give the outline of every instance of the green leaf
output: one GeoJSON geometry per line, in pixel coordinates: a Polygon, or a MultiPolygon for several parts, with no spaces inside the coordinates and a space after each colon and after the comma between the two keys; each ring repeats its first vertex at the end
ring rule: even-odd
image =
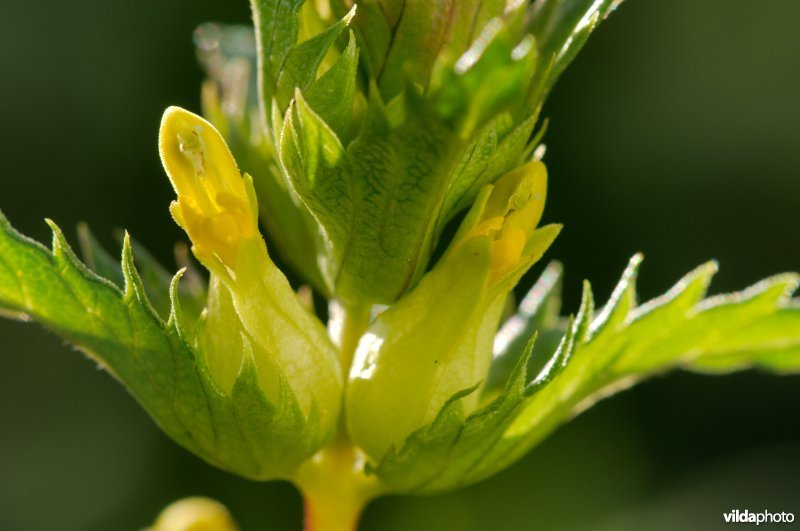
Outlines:
{"type": "MultiPolygon", "coordinates": [[[[288,75],[281,102],[271,108],[280,161],[291,188],[319,226],[319,267],[331,294],[349,304],[392,303],[418,282],[446,225],[473,202],[480,189],[533,158],[531,140],[546,85],[556,66],[563,67],[567,51],[575,50],[580,35],[611,8],[607,1],[587,3],[574,0],[531,8],[531,17],[526,17],[529,3],[474,0],[441,2],[386,0],[359,1],[352,27],[361,51],[357,54],[352,38],[336,64],[314,81],[318,60],[351,15],[352,3],[336,0],[330,3],[332,15],[343,20],[307,41],[313,60],[302,62],[302,75],[288,75]],[[292,86],[297,89],[287,111],[284,103],[292,86]]],[[[290,56],[304,44],[293,45],[290,56]]]]}
{"type": "MultiPolygon", "coordinates": [[[[490,20],[502,16],[508,3],[506,0],[459,0],[450,14],[451,18],[448,38],[436,61],[439,65],[444,64],[451,66],[461,55],[465,53],[480,35],[490,20]]],[[[520,2],[517,10],[524,10],[524,3],[520,2]]]]}
{"type": "Polygon", "coordinates": [[[466,415],[462,400],[477,391],[478,385],[456,393],[446,402],[433,422],[413,432],[399,449],[390,449],[376,467],[367,466],[367,472],[378,476],[381,482],[392,492],[420,494],[445,490],[457,486],[460,479],[502,435],[520,405],[524,394],[526,375],[525,367],[531,354],[532,343],[512,372],[501,395],[486,407],[470,415],[466,415]]]}
{"type": "MultiPolygon", "coordinates": [[[[494,345],[494,358],[482,393],[487,396],[501,390],[511,371],[527,348],[531,338],[536,334],[538,349],[555,352],[565,332],[559,314],[561,307],[561,288],[563,280],[563,266],[556,261],[548,265],[538,280],[519,304],[518,312],[506,321],[495,336],[494,345]]],[[[544,368],[544,360],[540,360],[536,357],[531,357],[532,361],[543,363],[529,364],[528,369],[529,374],[536,374],[544,368]]]]}
{"type": "MultiPolygon", "coordinates": [[[[278,163],[272,136],[265,133],[258,126],[258,110],[257,85],[255,81],[256,63],[255,39],[252,27],[205,24],[194,33],[199,55],[208,79],[203,89],[203,113],[223,135],[240,168],[252,176],[259,203],[260,217],[268,235],[271,247],[302,279],[324,295],[328,295],[328,290],[317,267],[317,227],[312,217],[290,188],[278,163]]],[[[342,68],[334,67],[311,85],[309,91],[342,68]]],[[[345,118],[336,116],[341,122],[350,117],[348,107],[345,118]]],[[[336,93],[336,103],[343,102],[336,93]]],[[[344,86],[343,79],[335,79],[340,83],[344,86]]]]}
{"type": "Polygon", "coordinates": [[[533,107],[538,107],[546,94],[583,46],[591,33],[601,21],[618,7],[622,0],[541,0],[534,3],[529,13],[528,31],[536,38],[537,47],[543,60],[536,74],[539,84],[532,94],[533,107]]]}
{"type": "Polygon", "coordinates": [[[569,364],[551,383],[529,398],[516,419],[481,464],[472,471],[469,482],[489,476],[514,462],[558,426],[602,398],[627,387],[648,376],[673,369],[728,371],[756,367],[783,372],[800,372],[800,329],[798,323],[797,304],[790,301],[789,296],[798,286],[798,275],[783,275],[766,280],[740,293],[703,300],[708,285],[716,270],[715,263],[704,264],[682,279],[666,294],[638,307],[635,302],[635,280],[641,258],[637,256],[632,259],[606,307],[594,318],[585,338],[576,337],[578,344],[569,364]]]}
{"type": "Polygon", "coordinates": [[[356,93],[356,80],[358,65],[359,51],[355,42],[355,38],[351,32],[348,45],[339,59],[327,72],[309,86],[305,93],[309,104],[340,138],[345,137],[347,129],[352,119],[351,113],[356,93]]]}
{"type": "MultiPolygon", "coordinates": [[[[362,55],[363,65],[370,79],[376,79],[379,74],[392,38],[392,28],[396,23],[400,13],[390,4],[398,4],[393,0],[388,1],[383,0],[371,1],[359,1],[354,21],[354,29],[362,55]]],[[[334,13],[338,18],[343,16],[352,8],[346,0],[331,0],[330,4],[334,13]]]]}
{"type": "Polygon", "coordinates": [[[463,147],[458,155],[458,161],[451,173],[437,232],[441,231],[447,223],[474,200],[482,186],[494,182],[502,175],[525,162],[523,154],[535,123],[535,117],[531,117],[516,126],[509,113],[501,113],[483,127],[467,145],[463,147]]]}
{"type": "MultiPolygon", "coordinates": [[[[173,277],[144,246],[130,238],[130,245],[147,297],[158,315],[162,318],[166,318],[171,310],[170,287],[173,277]]],[[[81,223],[78,227],[78,237],[84,260],[89,268],[100,276],[112,282],[120,288],[124,287],[124,277],[117,260],[113,259],[99,243],[91,232],[87,224],[81,223]]],[[[184,266],[191,281],[179,284],[179,294],[186,319],[185,326],[191,328],[198,319],[206,301],[206,289],[202,279],[186,257],[184,266]]],[[[125,234],[120,234],[119,239],[124,242],[125,234]]]]}
{"type": "Polygon", "coordinates": [[[114,259],[102,246],[91,231],[87,223],[79,223],[77,227],[77,234],[81,251],[84,261],[88,268],[98,275],[110,281],[119,288],[124,288],[124,277],[120,268],[118,260],[114,259]]]}
{"type": "Polygon", "coordinates": [[[375,473],[392,492],[426,494],[449,490],[470,482],[475,469],[481,466],[487,454],[500,444],[505,433],[525,406],[528,398],[544,388],[563,371],[578,344],[577,335],[584,327],[589,314],[585,309],[589,303],[585,297],[578,320],[572,320],[555,352],[544,359],[538,372],[528,372],[537,335],[531,337],[521,355],[517,360],[500,394],[483,407],[466,416],[461,402],[479,386],[456,393],[449,399],[433,422],[411,434],[398,451],[390,450],[374,470],[368,467],[368,471],[375,473]],[[529,383],[529,373],[534,375],[529,383]]]}
{"type": "Polygon", "coordinates": [[[374,90],[364,127],[358,138],[345,149],[337,135],[307,103],[301,94],[287,112],[281,146],[281,158],[293,187],[319,223],[326,238],[327,252],[323,268],[329,282],[345,301],[392,302],[413,284],[423,272],[435,242],[434,232],[441,207],[441,192],[446,184],[452,157],[446,141],[451,135],[437,122],[418,115],[395,127],[391,125],[390,111],[374,90]]]}
{"type": "Polygon", "coordinates": [[[251,0],[251,6],[256,34],[259,80],[259,95],[262,118],[265,124],[269,122],[268,117],[270,112],[275,91],[275,86],[282,66],[289,55],[298,38],[300,22],[298,13],[306,0],[251,0]]]}
{"type": "Polygon", "coordinates": [[[399,94],[407,84],[415,84],[424,88],[428,85],[431,71],[437,56],[447,41],[450,30],[450,15],[457,7],[458,0],[447,0],[432,2],[425,0],[411,0],[403,4],[402,14],[399,18],[388,47],[378,80],[382,95],[388,101],[399,94]]]}
{"type": "Polygon", "coordinates": [[[598,401],[649,376],[675,368],[716,373],[755,367],[780,373],[800,372],[800,303],[789,298],[800,282],[798,275],[789,274],[776,276],[739,293],[703,299],[717,264],[704,264],[681,280],[664,295],[637,307],[635,283],[641,256],[634,256],[606,306],[595,315],[590,286],[586,283],[579,315],[566,326],[566,333],[554,355],[541,357],[539,364],[528,360],[549,349],[519,350],[520,341],[534,329],[547,331],[561,327],[544,305],[558,306],[556,280],[545,275],[517,316],[517,322],[509,321],[513,340],[501,342],[495,363],[500,363],[491,381],[495,381],[512,359],[517,361],[509,381],[517,380],[521,366],[534,376],[522,394],[509,393],[508,386],[497,398],[488,385],[482,399],[491,401],[482,411],[490,410],[500,401],[511,400],[515,403],[501,423],[474,424],[474,440],[483,442],[478,453],[468,453],[458,448],[474,447],[464,435],[472,418],[459,415],[454,403],[464,397],[452,397],[445,424],[442,420],[436,430],[429,425],[408,438],[401,450],[390,453],[375,471],[393,492],[433,492],[468,484],[486,478],[513,463],[560,425],[598,401]]]}
{"type": "Polygon", "coordinates": [[[318,70],[323,60],[336,39],[350,22],[355,13],[355,6],[342,19],[322,32],[291,48],[281,67],[276,80],[276,96],[281,109],[286,109],[296,90],[305,91],[312,82],[316,80],[318,70]]]}
{"type": "Polygon", "coordinates": [[[520,39],[512,27],[500,19],[495,19],[488,24],[473,45],[449,68],[444,69],[431,91],[438,113],[449,119],[458,119],[459,129],[464,136],[471,135],[474,130],[484,124],[487,119],[501,111],[510,111],[516,116],[525,116],[520,104],[524,101],[535,69],[540,59],[534,41],[530,36],[520,39]]]}
{"type": "Polygon", "coordinates": [[[149,302],[144,284],[135,266],[129,237],[124,240],[122,267],[125,286],[123,290],[92,272],[76,258],[58,227],[51,223],[54,236],[52,251],[16,232],[0,213],[0,308],[11,314],[30,317],[78,347],[118,379],[142,405],[161,428],[178,443],[218,467],[254,479],[289,477],[297,466],[323,445],[329,434],[320,432],[315,406],[306,416],[301,412],[293,393],[279,371],[276,375],[280,384],[279,400],[270,403],[253,378],[252,362],[245,349],[245,362],[238,374],[231,393],[224,393],[212,379],[202,356],[189,345],[178,295],[179,273],[171,283],[171,313],[167,323],[161,320],[149,302]]]}

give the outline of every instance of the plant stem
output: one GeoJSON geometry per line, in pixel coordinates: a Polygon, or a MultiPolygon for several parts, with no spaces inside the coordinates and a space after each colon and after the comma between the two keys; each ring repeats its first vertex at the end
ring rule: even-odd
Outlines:
{"type": "Polygon", "coordinates": [[[299,472],[296,482],[304,497],[305,531],[355,531],[362,511],[368,501],[377,495],[379,490],[377,480],[364,474],[361,453],[347,441],[340,440],[319,452],[313,459],[303,466],[299,472]]]}
{"type": "Polygon", "coordinates": [[[335,343],[339,346],[340,352],[340,360],[342,369],[346,378],[349,372],[353,357],[361,337],[366,330],[369,324],[371,309],[371,305],[353,306],[347,306],[341,305],[342,315],[338,317],[339,323],[335,330],[337,337],[333,338],[335,343]]]}
{"type": "MultiPolygon", "coordinates": [[[[294,479],[304,498],[305,531],[355,531],[361,513],[367,502],[379,493],[379,485],[374,476],[367,476],[364,472],[364,455],[349,439],[344,421],[345,411],[341,412],[338,435],[331,444],[319,452],[302,466],[294,479]]],[[[369,324],[371,305],[355,306],[336,305],[333,309],[329,329],[333,341],[339,348],[343,375],[346,380],[359,341],[369,324]]]]}

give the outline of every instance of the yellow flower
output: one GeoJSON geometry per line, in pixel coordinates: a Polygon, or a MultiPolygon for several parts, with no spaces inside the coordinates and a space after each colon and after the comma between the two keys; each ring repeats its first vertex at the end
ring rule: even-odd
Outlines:
{"type": "Polygon", "coordinates": [[[475,237],[491,237],[491,280],[500,278],[516,269],[525,256],[529,254],[528,243],[542,216],[547,192],[547,175],[545,165],[539,161],[533,161],[506,174],[493,185],[476,225],[466,235],[465,240],[475,237]]]}
{"type": "Polygon", "coordinates": [[[295,400],[299,410],[308,417],[314,417],[313,428],[300,424],[284,428],[299,439],[281,450],[303,454],[317,448],[335,432],[340,408],[343,376],[335,348],[331,343],[324,327],[314,315],[301,305],[286,277],[272,261],[258,227],[258,208],[252,180],[248,175],[242,175],[221,134],[206,120],[181,108],[171,107],[165,111],[160,127],[159,148],[162,162],[177,194],[177,200],[171,204],[171,214],[192,240],[194,254],[210,271],[210,295],[198,336],[205,360],[217,385],[231,394],[246,361],[251,358],[265,399],[274,404],[295,400]]]}
{"type": "Polygon", "coordinates": [[[163,510],[153,527],[145,531],[238,531],[238,527],[225,507],[218,502],[207,498],[197,497],[183,499],[173,503],[163,510]]]}
{"type": "Polygon", "coordinates": [[[208,266],[215,258],[228,268],[235,269],[240,242],[258,236],[257,219],[257,205],[247,174],[243,179],[232,155],[219,132],[206,120],[179,107],[170,107],[164,113],[161,124],[159,138],[159,147],[161,159],[178,197],[172,204],[170,210],[177,223],[187,232],[194,246],[195,255],[208,266]]]}

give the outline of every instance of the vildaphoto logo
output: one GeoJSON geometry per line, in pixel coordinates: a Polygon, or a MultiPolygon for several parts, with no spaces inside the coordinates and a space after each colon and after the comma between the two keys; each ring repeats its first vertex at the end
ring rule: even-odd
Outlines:
{"type": "Polygon", "coordinates": [[[743,510],[735,509],[727,513],[722,513],[726,523],[754,523],[758,525],[766,523],[792,523],[796,520],[794,514],[790,512],[771,513],[765,510],[760,512],[751,512],[747,509],[743,510]]]}

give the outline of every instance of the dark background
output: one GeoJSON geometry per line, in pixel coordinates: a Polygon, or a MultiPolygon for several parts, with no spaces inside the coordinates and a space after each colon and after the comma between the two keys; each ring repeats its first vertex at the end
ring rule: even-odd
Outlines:
{"type": "MultiPolygon", "coordinates": [[[[723,266],[712,291],[739,289],[775,272],[800,269],[800,102],[800,3],[795,0],[629,0],[600,28],[557,87],[545,111],[552,123],[546,138],[552,187],[546,218],[567,226],[548,256],[566,262],[566,309],[577,307],[581,278],[592,279],[598,299],[605,300],[630,255],[640,250],[646,254],[639,288],[644,299],[661,293],[688,270],[712,257],[723,266]]],[[[74,224],[86,219],[109,247],[112,227],[124,227],[168,263],[173,243],[183,237],[166,212],[173,195],[157,158],[156,137],[160,114],[173,103],[197,110],[200,79],[191,41],[192,28],[205,21],[247,22],[249,14],[245,0],[48,1],[2,0],[0,7],[0,207],[18,229],[43,241],[50,238],[42,217],[54,218],[74,240],[74,224]]],[[[800,378],[745,373],[719,378],[677,373],[657,379],[605,402],[560,430],[520,463],[489,481],[450,495],[424,499],[390,498],[375,502],[366,512],[363,529],[555,530],[722,529],[722,513],[736,508],[800,513],[800,378]]],[[[56,338],[31,325],[0,321],[0,531],[134,530],[150,523],[162,506],[179,497],[202,493],[227,503],[245,530],[298,530],[301,499],[287,483],[251,483],[212,469],[167,440],[118,384],[56,338]]]]}

